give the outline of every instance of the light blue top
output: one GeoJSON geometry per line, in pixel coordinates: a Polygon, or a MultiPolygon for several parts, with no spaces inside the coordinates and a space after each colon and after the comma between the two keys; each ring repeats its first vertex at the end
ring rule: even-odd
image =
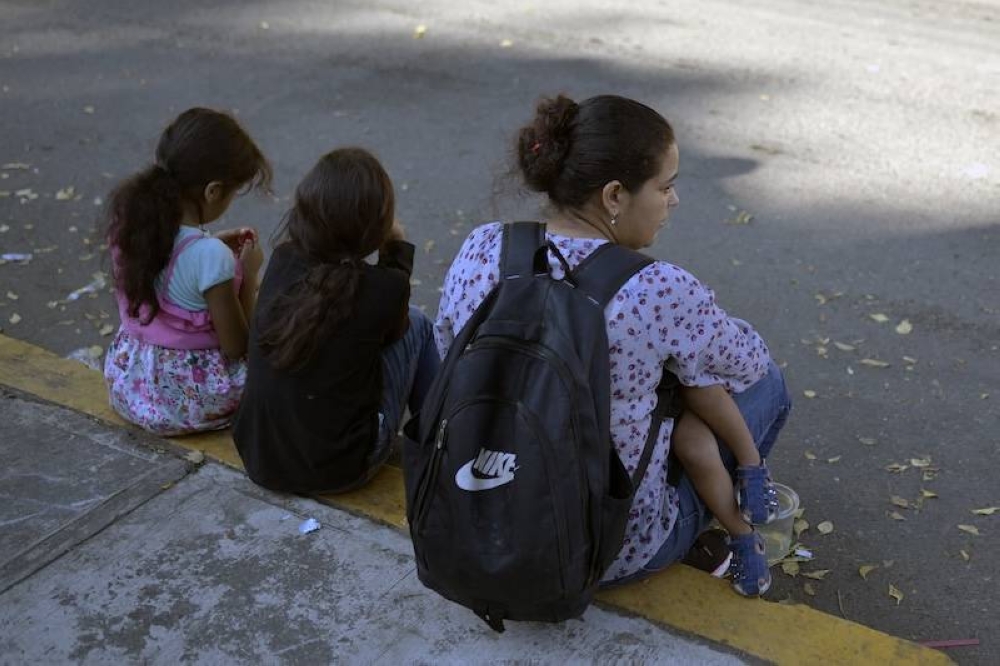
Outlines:
{"type": "MultiPolygon", "coordinates": [[[[167,296],[173,303],[188,310],[199,311],[208,309],[203,293],[214,286],[234,278],[236,258],[232,250],[224,243],[198,228],[182,226],[175,238],[175,246],[189,235],[204,236],[205,239],[194,242],[184,250],[177,260],[172,278],[167,288],[167,296]]],[[[160,292],[166,272],[165,269],[156,280],[156,289],[160,292]]]]}

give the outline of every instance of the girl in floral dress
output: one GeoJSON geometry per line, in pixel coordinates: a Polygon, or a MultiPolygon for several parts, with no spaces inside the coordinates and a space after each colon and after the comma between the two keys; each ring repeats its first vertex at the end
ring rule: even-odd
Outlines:
{"type": "Polygon", "coordinates": [[[246,228],[209,235],[203,227],[221,217],[237,193],[270,185],[271,167],[254,142],[229,114],[195,107],[181,114],[164,130],[156,149],[154,164],[121,183],[109,198],[107,238],[112,257],[112,276],[122,324],[107,353],[104,370],[111,406],[125,419],[157,435],[178,435],[226,427],[239,403],[245,382],[248,326],[256,298],[257,275],[264,258],[253,230],[246,228]]]}

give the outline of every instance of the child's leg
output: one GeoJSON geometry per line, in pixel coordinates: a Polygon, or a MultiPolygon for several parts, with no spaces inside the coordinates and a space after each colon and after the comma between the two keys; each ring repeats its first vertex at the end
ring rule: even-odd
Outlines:
{"type": "Polygon", "coordinates": [[[722,461],[715,435],[701,419],[687,410],[675,423],[671,441],[671,446],[704,503],[731,535],[749,534],[753,529],[742,518],[735,498],[733,480],[722,461]]]}
{"type": "Polygon", "coordinates": [[[732,452],[740,467],[755,467],[761,465],[761,457],[748,427],[734,400],[722,385],[703,387],[681,387],[682,395],[685,407],[699,417],[703,427],[707,424],[732,452]]]}
{"type": "Polygon", "coordinates": [[[411,306],[409,310],[409,326],[404,336],[383,351],[383,386],[382,411],[390,432],[395,433],[402,424],[403,414],[407,405],[413,413],[420,407],[440,363],[433,339],[433,326],[428,317],[418,309],[411,306]]]}
{"type": "Polygon", "coordinates": [[[440,366],[441,361],[431,332],[423,339],[423,346],[416,362],[415,373],[409,398],[408,405],[411,413],[415,413],[420,410],[440,366]]]}

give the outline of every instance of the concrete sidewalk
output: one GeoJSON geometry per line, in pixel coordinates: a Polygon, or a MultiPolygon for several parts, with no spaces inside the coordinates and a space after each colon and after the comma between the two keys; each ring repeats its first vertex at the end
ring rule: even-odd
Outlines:
{"type": "Polygon", "coordinates": [[[0,334],[0,452],[8,462],[0,480],[0,605],[0,663],[202,662],[207,663],[439,662],[490,663],[514,660],[539,662],[734,663],[757,659],[782,664],[950,664],[947,655],[805,606],[738,597],[725,582],[680,564],[641,582],[602,592],[582,620],[553,625],[514,623],[499,637],[470,613],[424,589],[416,578],[405,523],[400,469],[386,465],[369,485],[353,493],[307,500],[261,491],[246,479],[228,431],[168,440],[153,438],[125,424],[109,409],[101,373],[0,334]],[[297,528],[308,516],[320,521],[321,530],[303,535],[297,528]]]}
{"type": "Polygon", "coordinates": [[[737,664],[741,659],[638,618],[626,617],[593,606],[581,620],[557,625],[511,623],[503,636],[493,633],[475,615],[428,592],[416,578],[409,541],[399,532],[310,500],[277,495],[257,488],[241,474],[214,463],[196,465],[128,430],[105,425],[66,409],[32,402],[5,391],[0,404],[0,454],[10,463],[0,477],[4,502],[0,508],[0,602],[5,610],[0,625],[0,661],[7,663],[331,663],[463,663],[517,660],[547,663],[608,662],[737,664]],[[299,525],[309,516],[320,522],[320,530],[301,535],[299,525]]]}

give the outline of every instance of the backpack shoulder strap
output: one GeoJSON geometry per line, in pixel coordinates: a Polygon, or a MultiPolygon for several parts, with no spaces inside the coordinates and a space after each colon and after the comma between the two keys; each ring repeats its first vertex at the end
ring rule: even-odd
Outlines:
{"type": "MultiPolygon", "coordinates": [[[[545,224],[538,222],[511,222],[503,225],[502,245],[500,262],[501,280],[532,275],[541,270],[538,260],[539,250],[546,247],[545,224]]],[[[547,272],[547,260],[543,272],[547,272]]]]}
{"type": "MultiPolygon", "coordinates": [[[[624,284],[636,273],[654,262],[651,257],[610,242],[599,247],[581,262],[573,272],[573,278],[578,288],[602,310],[624,284]]],[[[633,488],[638,489],[651,461],[663,420],[679,416],[677,401],[678,394],[672,376],[664,370],[665,378],[657,389],[657,402],[652,413],[650,426],[640,459],[632,476],[633,488]]]]}
{"type": "Polygon", "coordinates": [[[610,242],[600,246],[580,263],[573,272],[573,279],[578,287],[596,304],[603,308],[617,292],[635,273],[654,262],[651,257],[610,242]]]}

